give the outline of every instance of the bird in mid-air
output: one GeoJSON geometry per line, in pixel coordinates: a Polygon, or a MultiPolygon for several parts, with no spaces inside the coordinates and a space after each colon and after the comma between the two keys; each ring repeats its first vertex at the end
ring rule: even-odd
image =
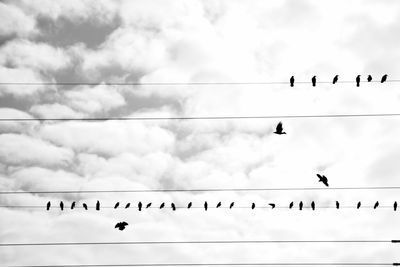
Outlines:
{"type": "Polygon", "coordinates": [[[326,176],[324,175],[316,174],[319,179],[319,182],[322,182],[325,186],[329,187],[328,180],[326,176]]]}
{"type": "Polygon", "coordinates": [[[48,201],[46,206],[46,210],[49,210],[51,206],[51,202],[49,201],[48,201]]]}
{"type": "Polygon", "coordinates": [[[216,207],[216,208],[220,208],[222,204],[223,203],[219,202],[216,207]]]}
{"type": "Polygon", "coordinates": [[[205,211],[207,211],[208,207],[208,205],[207,201],[205,201],[204,206],[205,211]]]}
{"type": "Polygon", "coordinates": [[[61,210],[64,210],[64,204],[62,200],[59,205],[60,205],[61,210]]]}
{"type": "Polygon", "coordinates": [[[125,209],[129,208],[130,207],[130,203],[128,203],[125,205],[125,209]]]}
{"type": "Polygon", "coordinates": [[[304,202],[300,201],[299,206],[299,210],[302,210],[303,208],[303,203],[304,202]]]}
{"type": "Polygon", "coordinates": [[[340,205],[338,201],[336,201],[336,209],[339,209],[340,205]]]}
{"type": "Polygon", "coordinates": [[[312,210],[315,210],[315,203],[316,202],[312,201],[311,206],[312,210]]]}
{"type": "Polygon", "coordinates": [[[161,209],[165,207],[165,203],[163,202],[160,206],[159,208],[161,209]]]}
{"type": "Polygon", "coordinates": [[[125,227],[129,224],[126,222],[118,222],[115,226],[115,228],[117,228],[121,231],[125,229],[125,227]]]}
{"type": "Polygon", "coordinates": [[[138,204],[138,210],[141,211],[142,209],[142,205],[143,207],[142,202],[139,201],[138,204]]]}
{"type": "Polygon", "coordinates": [[[395,211],[396,211],[398,206],[397,201],[395,201],[393,206],[394,210],[395,211]]]}
{"type": "Polygon", "coordinates": [[[74,202],[76,201],[72,202],[71,206],[71,210],[75,208],[76,202],[74,202]]]}
{"type": "Polygon", "coordinates": [[[114,209],[119,208],[117,207],[121,204],[118,202],[114,205],[114,209]]]}
{"type": "Polygon", "coordinates": [[[370,75],[368,75],[367,80],[369,82],[373,81],[372,80],[372,76],[370,75]]]}
{"type": "Polygon", "coordinates": [[[357,208],[358,210],[361,206],[361,202],[358,202],[357,204],[357,208]]]}
{"type": "Polygon", "coordinates": [[[286,132],[283,132],[283,126],[282,122],[279,122],[276,127],[276,131],[274,132],[272,132],[279,135],[286,134],[286,132]]]}
{"type": "Polygon", "coordinates": [[[97,199],[96,208],[96,210],[100,210],[100,203],[97,199]]]}
{"type": "Polygon", "coordinates": [[[375,209],[378,208],[379,204],[379,202],[377,201],[374,206],[373,208],[375,209]]]}
{"type": "Polygon", "coordinates": [[[356,86],[359,87],[360,86],[360,82],[361,80],[360,75],[357,75],[356,80],[356,86]]]}
{"type": "Polygon", "coordinates": [[[332,83],[335,84],[337,83],[339,75],[335,75],[337,76],[334,76],[333,81],[332,83]]]}
{"type": "Polygon", "coordinates": [[[251,209],[255,209],[255,203],[252,203],[251,209]]]}
{"type": "Polygon", "coordinates": [[[189,210],[192,206],[192,202],[189,202],[187,207],[189,210]]]}
{"type": "Polygon", "coordinates": [[[229,207],[231,210],[233,208],[234,204],[234,202],[232,202],[229,207]]]}
{"type": "Polygon", "coordinates": [[[174,212],[176,209],[176,207],[174,203],[171,203],[171,207],[174,212]]]}
{"type": "Polygon", "coordinates": [[[290,81],[290,86],[293,87],[294,86],[294,82],[295,82],[294,76],[291,76],[290,81]]]}
{"type": "Polygon", "coordinates": [[[267,205],[271,206],[272,210],[273,209],[277,206],[273,203],[270,203],[267,205]]]}
{"type": "Polygon", "coordinates": [[[315,87],[316,85],[316,76],[313,76],[312,79],[312,86],[315,87]]]}
{"type": "Polygon", "coordinates": [[[386,74],[384,75],[383,75],[381,79],[381,83],[384,83],[387,79],[388,75],[386,74]]]}
{"type": "Polygon", "coordinates": [[[152,203],[151,202],[146,205],[146,209],[151,207],[152,203]]]}
{"type": "Polygon", "coordinates": [[[82,205],[85,210],[88,210],[88,207],[86,203],[83,203],[82,205]]]}
{"type": "Polygon", "coordinates": [[[289,209],[292,209],[294,204],[292,201],[289,205],[289,209]]]}

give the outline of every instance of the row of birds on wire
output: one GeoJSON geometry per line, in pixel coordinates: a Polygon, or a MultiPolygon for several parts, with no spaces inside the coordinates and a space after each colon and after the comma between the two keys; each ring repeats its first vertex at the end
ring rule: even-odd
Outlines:
{"type": "MultiPolygon", "coordinates": [[[[357,75],[355,80],[357,88],[358,87],[360,86],[361,79],[361,75],[357,75]]],[[[317,83],[317,79],[316,76],[313,76],[311,80],[312,86],[315,87],[317,83]]],[[[339,80],[339,75],[335,75],[332,81],[332,84],[336,84],[339,80]]],[[[386,74],[381,77],[380,82],[383,83],[387,81],[388,75],[386,74]]],[[[290,86],[294,88],[295,80],[294,76],[291,76],[290,81],[290,86]]],[[[372,82],[373,79],[371,75],[368,75],[367,80],[367,82],[372,82]]]]}
{"type": "MultiPolygon", "coordinates": [[[[306,208],[311,208],[313,210],[317,209],[315,201],[311,202],[309,207],[307,207],[304,205],[303,201],[299,201],[298,206],[299,210],[302,210],[306,208]]],[[[145,204],[139,201],[137,205],[138,210],[141,211],[152,207],[153,203],[149,203],[145,204]]],[[[207,201],[205,201],[202,208],[206,211],[210,208],[212,208],[207,201]]],[[[63,210],[67,207],[62,200],[59,204],[60,209],[63,210]]],[[[99,211],[101,208],[100,201],[96,201],[95,209],[99,211]]],[[[172,201],[170,204],[170,208],[174,211],[178,208],[172,201]]],[[[393,204],[393,210],[397,212],[398,205],[397,200],[393,204]]],[[[167,208],[166,203],[162,202],[158,208],[161,209],[167,208]]],[[[275,203],[268,203],[268,207],[272,209],[277,207],[275,203]]],[[[340,209],[340,205],[339,201],[335,201],[335,209],[340,209]]],[[[77,202],[73,201],[70,207],[72,210],[76,208],[76,203],[77,202]]],[[[377,200],[373,206],[373,209],[377,209],[380,204],[377,200]]],[[[189,202],[186,207],[188,209],[194,208],[192,202],[189,202]]],[[[231,209],[234,208],[235,202],[231,202],[227,208],[231,209]]],[[[295,204],[294,202],[290,202],[289,206],[286,208],[293,209],[295,204]]],[[[46,206],[46,210],[50,210],[51,206],[51,201],[49,201],[46,206]]],[[[120,208],[120,202],[115,202],[114,209],[120,208]]],[[[361,201],[359,201],[356,206],[357,209],[361,209],[362,205],[361,201]]],[[[222,208],[222,202],[218,202],[215,208],[222,208]]],[[[86,203],[82,203],[82,207],[86,210],[88,210],[88,206],[86,203]]],[[[256,204],[253,202],[250,207],[252,209],[256,209],[256,204]]],[[[124,208],[127,209],[131,207],[131,203],[127,203],[124,208]]]]}

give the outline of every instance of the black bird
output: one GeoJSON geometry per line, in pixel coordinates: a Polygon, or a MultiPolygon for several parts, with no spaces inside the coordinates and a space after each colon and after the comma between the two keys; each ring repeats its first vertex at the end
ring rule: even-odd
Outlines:
{"type": "Polygon", "coordinates": [[[329,187],[328,180],[326,176],[324,175],[317,174],[318,179],[319,177],[319,182],[322,182],[325,186],[329,187]]]}
{"type": "Polygon", "coordinates": [[[359,74],[356,78],[356,86],[359,87],[360,85],[360,79],[361,81],[360,76],[359,74]]]}
{"type": "Polygon", "coordinates": [[[388,75],[386,74],[384,75],[383,75],[381,79],[381,83],[384,83],[387,79],[388,75]]]}
{"type": "Polygon", "coordinates": [[[292,209],[294,204],[292,201],[289,205],[289,209],[292,209]]]}
{"type": "Polygon", "coordinates": [[[272,209],[273,209],[277,206],[273,203],[269,203],[269,205],[270,205],[272,209]]]}
{"type": "Polygon", "coordinates": [[[192,202],[189,202],[187,207],[189,210],[192,206],[192,202]]]}
{"type": "Polygon", "coordinates": [[[118,202],[114,205],[114,209],[119,208],[117,207],[121,204],[118,202]]]}
{"type": "Polygon", "coordinates": [[[88,207],[86,203],[83,203],[82,205],[85,210],[88,210],[88,207]]]}
{"type": "Polygon", "coordinates": [[[338,80],[338,75],[337,75],[335,76],[334,76],[333,80],[333,84],[336,84],[338,80]]]}
{"type": "Polygon", "coordinates": [[[61,210],[64,210],[64,203],[61,201],[59,205],[60,205],[61,210]]]}
{"type": "Polygon", "coordinates": [[[255,209],[255,203],[252,203],[251,209],[255,209]]]}
{"type": "Polygon", "coordinates": [[[146,209],[151,207],[152,203],[151,202],[146,205],[146,209]]]}
{"type": "Polygon", "coordinates": [[[138,210],[141,211],[142,209],[142,202],[138,202],[138,210]]]}
{"type": "Polygon", "coordinates": [[[216,208],[220,208],[222,204],[223,203],[219,202],[216,207],[216,208]]]}
{"type": "Polygon", "coordinates": [[[204,208],[207,212],[208,207],[208,203],[205,201],[204,206],[204,208]]]}
{"type": "Polygon", "coordinates": [[[361,202],[358,202],[357,207],[358,210],[361,206],[361,202]]]}
{"type": "Polygon", "coordinates": [[[291,76],[290,81],[290,86],[293,87],[294,86],[294,82],[295,82],[294,76],[291,76]]]}
{"type": "Polygon", "coordinates": [[[372,80],[372,76],[370,75],[368,75],[367,80],[369,82],[373,81],[372,80]]]}
{"type": "Polygon", "coordinates": [[[176,207],[174,203],[171,203],[171,207],[174,212],[176,209],[176,207]]]}
{"type": "Polygon", "coordinates": [[[286,132],[283,132],[283,127],[282,122],[279,122],[276,127],[276,131],[274,133],[279,135],[286,134],[286,132]]]}
{"type": "Polygon", "coordinates": [[[125,209],[129,208],[130,207],[130,203],[128,203],[125,205],[125,209]]]}
{"type": "Polygon", "coordinates": [[[311,206],[312,210],[315,210],[315,203],[316,202],[312,201],[311,206]]]}
{"type": "Polygon", "coordinates": [[[234,204],[234,202],[232,202],[229,207],[231,210],[233,208],[234,204]]]}
{"type": "Polygon", "coordinates": [[[160,206],[159,208],[161,209],[165,207],[165,203],[163,202],[160,206]]]}
{"type": "Polygon", "coordinates": [[[339,209],[340,205],[338,201],[336,201],[336,209],[339,209]]]}
{"type": "Polygon", "coordinates": [[[299,210],[302,210],[303,208],[303,203],[304,202],[300,201],[299,206],[299,210]]]}
{"type": "Polygon", "coordinates": [[[96,210],[100,210],[100,203],[97,199],[96,208],[96,210]]]}
{"type": "Polygon", "coordinates": [[[76,202],[74,202],[76,201],[72,202],[71,206],[71,210],[75,208],[76,202]]]}
{"type": "Polygon", "coordinates": [[[379,202],[377,201],[374,206],[374,209],[378,208],[379,204],[379,202]]]}
{"type": "Polygon", "coordinates": [[[312,86],[315,87],[316,85],[316,76],[313,76],[312,79],[312,86]]]}
{"type": "Polygon", "coordinates": [[[393,207],[395,212],[397,210],[397,206],[398,206],[397,202],[395,200],[393,207]]]}
{"type": "Polygon", "coordinates": [[[116,224],[115,227],[116,228],[117,228],[121,231],[125,229],[125,227],[129,224],[126,222],[120,222],[116,224]]]}
{"type": "Polygon", "coordinates": [[[46,206],[46,210],[49,210],[51,206],[51,202],[49,200],[46,206]]]}

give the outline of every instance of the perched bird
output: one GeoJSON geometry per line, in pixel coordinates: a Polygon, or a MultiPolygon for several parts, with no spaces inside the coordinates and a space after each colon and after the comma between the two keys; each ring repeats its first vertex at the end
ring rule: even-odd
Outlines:
{"type": "Polygon", "coordinates": [[[116,224],[115,227],[116,228],[117,228],[121,231],[125,229],[125,227],[129,224],[126,222],[120,222],[116,224]]]}
{"type": "Polygon", "coordinates": [[[234,202],[232,202],[229,207],[231,210],[233,208],[234,204],[234,202]]]}
{"type": "Polygon", "coordinates": [[[372,76],[370,75],[368,75],[367,80],[369,82],[373,81],[372,80],[372,76]]]}
{"type": "Polygon", "coordinates": [[[255,209],[255,203],[252,203],[251,209],[255,209]]]}
{"type": "Polygon", "coordinates": [[[328,180],[326,176],[324,175],[317,174],[318,179],[319,177],[319,182],[322,182],[325,186],[329,187],[328,180]]]}
{"type": "Polygon", "coordinates": [[[289,209],[292,209],[294,204],[292,201],[289,205],[289,209]]]}
{"type": "Polygon", "coordinates": [[[118,202],[114,205],[114,209],[119,208],[117,207],[121,204],[118,202]]]}
{"type": "Polygon", "coordinates": [[[88,207],[86,203],[83,203],[82,205],[85,210],[88,210],[88,207]]]}
{"type": "Polygon", "coordinates": [[[336,201],[336,209],[339,209],[340,205],[338,201],[336,201]]]}
{"type": "Polygon", "coordinates": [[[174,212],[176,209],[176,207],[174,203],[171,203],[171,207],[174,212]]]}
{"type": "Polygon", "coordinates": [[[192,202],[189,202],[187,207],[189,210],[192,206],[192,202]]]}
{"type": "Polygon", "coordinates": [[[138,204],[138,210],[141,211],[142,209],[142,202],[139,201],[138,204]]]}
{"type": "Polygon", "coordinates": [[[130,207],[130,203],[128,203],[125,205],[125,209],[128,209],[130,207]]]}
{"type": "Polygon", "coordinates": [[[97,199],[96,208],[96,210],[100,210],[100,203],[97,199]]]}
{"type": "Polygon", "coordinates": [[[283,132],[283,127],[282,122],[279,122],[276,127],[276,131],[274,133],[279,135],[286,134],[286,132],[283,132]]]}
{"type": "Polygon", "coordinates": [[[336,84],[338,80],[338,75],[337,75],[335,76],[334,76],[333,80],[333,84],[336,84]]]}
{"type": "Polygon", "coordinates": [[[396,201],[395,200],[393,207],[395,212],[397,209],[398,205],[396,201]]]}
{"type": "Polygon", "coordinates": [[[146,209],[151,207],[152,203],[151,202],[146,205],[146,209]]]}
{"type": "Polygon", "coordinates": [[[207,211],[208,207],[208,205],[207,201],[205,201],[204,206],[205,211],[207,211]]]}
{"type": "Polygon", "coordinates": [[[165,203],[163,202],[160,206],[159,208],[161,209],[165,207],[165,203]]]}
{"type": "Polygon", "coordinates": [[[273,203],[269,203],[269,205],[270,205],[272,209],[273,209],[277,206],[273,203]]]}
{"type": "Polygon", "coordinates": [[[361,202],[358,202],[357,204],[357,208],[358,210],[361,206],[361,202]]]}
{"type": "Polygon", "coordinates": [[[295,82],[294,76],[291,76],[290,81],[290,86],[293,87],[294,86],[294,82],[295,82]]]}
{"type": "Polygon", "coordinates": [[[388,75],[386,74],[384,75],[383,75],[381,79],[381,83],[384,83],[387,79],[388,75]]]}
{"type": "Polygon", "coordinates": [[[316,85],[316,76],[313,76],[312,79],[312,86],[315,87],[316,85]]]}
{"type": "Polygon", "coordinates": [[[220,208],[222,204],[223,203],[219,202],[216,207],[216,208],[220,208]]]}
{"type": "Polygon", "coordinates": [[[378,208],[379,204],[379,202],[377,201],[374,206],[373,208],[375,209],[378,208]]]}
{"type": "Polygon", "coordinates": [[[311,206],[312,210],[315,210],[315,203],[316,202],[312,201],[311,206]]]}
{"type": "Polygon", "coordinates": [[[60,205],[61,210],[64,210],[64,204],[62,200],[59,205],[60,205]]]}
{"type": "Polygon", "coordinates": [[[75,208],[76,204],[75,200],[74,202],[72,202],[71,206],[71,210],[75,208]]]}
{"type": "Polygon", "coordinates": [[[299,206],[299,210],[302,210],[303,208],[303,203],[304,202],[300,201],[299,206]]]}
{"type": "Polygon", "coordinates": [[[49,201],[48,201],[46,206],[46,210],[49,210],[51,206],[51,202],[49,201]]]}
{"type": "Polygon", "coordinates": [[[360,76],[359,74],[356,78],[356,84],[358,88],[360,85],[360,79],[361,81],[360,76]]]}

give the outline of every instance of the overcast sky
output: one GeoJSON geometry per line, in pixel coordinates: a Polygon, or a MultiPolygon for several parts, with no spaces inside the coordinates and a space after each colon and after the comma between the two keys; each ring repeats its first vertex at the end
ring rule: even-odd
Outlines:
{"type": "MultiPolygon", "coordinates": [[[[326,0],[322,1],[288,0],[284,1],[190,0],[96,0],[42,1],[14,0],[0,2],[0,82],[35,82],[39,85],[0,85],[0,118],[78,118],[130,116],[134,117],[229,116],[389,113],[400,113],[400,92],[397,83],[362,83],[358,89],[354,83],[318,84],[318,81],[330,81],[338,73],[339,80],[353,81],[360,74],[363,82],[370,73],[376,82],[385,73],[393,80],[400,78],[400,2],[396,0],[326,0]],[[288,82],[293,74],[297,81],[310,81],[313,75],[317,75],[317,87],[306,84],[245,85],[171,86],[108,86],[100,83],[219,82],[288,82]],[[40,85],[49,82],[94,82],[97,86],[40,85]]],[[[0,122],[0,191],[91,190],[122,189],[320,187],[316,173],[327,175],[331,187],[378,186],[399,186],[400,135],[399,117],[282,119],[286,135],[273,135],[278,119],[194,121],[0,122]]],[[[395,200],[400,201],[398,191],[330,191],[195,193],[36,195],[0,195],[0,205],[43,207],[34,209],[0,208],[0,242],[68,242],[205,240],[364,239],[390,240],[400,237],[400,215],[389,208],[367,209],[318,209],[322,206],[334,206],[336,199],[344,206],[355,206],[358,201],[369,207],[379,200],[381,206],[392,206],[395,200]],[[212,208],[221,200],[224,208],[233,200],[240,209],[191,209],[137,210],[138,201],[158,207],[162,201],[185,207],[189,201],[200,208],[206,199],[212,208]],[[291,201],[296,202],[296,210],[278,209],[249,209],[253,202],[259,207],[267,207],[270,202],[285,208],[291,201]],[[98,199],[104,207],[131,202],[131,209],[92,209],[98,199]],[[87,202],[91,210],[68,209],[72,201],[87,202]],[[307,207],[315,200],[317,209],[297,211],[297,203],[302,200],[307,207]],[[113,227],[120,220],[130,224],[123,232],[113,227]],[[60,199],[66,203],[67,209],[61,213],[58,206],[60,199]],[[54,207],[47,212],[44,207],[50,199],[54,207]]],[[[301,262],[398,262],[399,248],[391,244],[266,244],[236,245],[87,246],[77,247],[0,247],[0,266],[21,265],[153,263],[301,262]]]]}

